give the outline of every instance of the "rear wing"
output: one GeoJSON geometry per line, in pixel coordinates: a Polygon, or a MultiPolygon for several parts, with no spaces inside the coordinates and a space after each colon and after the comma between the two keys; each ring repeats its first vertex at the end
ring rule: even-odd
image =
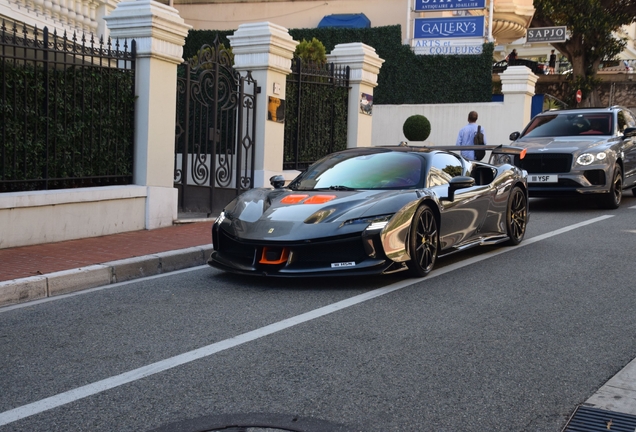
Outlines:
{"type": "Polygon", "coordinates": [[[504,163],[514,164],[515,158],[518,154],[519,159],[524,159],[527,149],[513,146],[505,145],[479,145],[459,146],[455,145],[451,146],[429,146],[428,148],[432,150],[454,151],[475,150],[485,150],[491,152],[490,156],[489,163],[495,165],[500,165],[504,163]],[[500,157],[500,155],[508,155],[511,157],[500,157]]]}

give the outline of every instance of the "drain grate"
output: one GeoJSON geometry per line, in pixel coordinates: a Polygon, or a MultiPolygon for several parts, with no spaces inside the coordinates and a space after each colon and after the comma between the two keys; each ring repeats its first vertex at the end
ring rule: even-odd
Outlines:
{"type": "Polygon", "coordinates": [[[636,432],[636,416],[617,412],[610,411],[584,406],[579,406],[563,430],[563,432],[605,432],[609,431],[618,432],[636,432]]]}

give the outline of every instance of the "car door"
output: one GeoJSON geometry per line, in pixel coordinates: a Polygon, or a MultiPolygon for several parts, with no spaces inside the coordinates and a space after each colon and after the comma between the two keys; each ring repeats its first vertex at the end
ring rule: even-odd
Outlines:
{"type": "MultiPolygon", "coordinates": [[[[623,149],[624,155],[623,159],[624,179],[624,185],[628,186],[636,184],[636,137],[626,137],[623,141],[623,149]]],[[[618,113],[619,123],[619,132],[623,133],[625,128],[631,128],[636,127],[636,119],[631,111],[627,110],[622,110],[618,113]]]]}
{"type": "MultiPolygon", "coordinates": [[[[455,192],[453,201],[444,200],[440,201],[441,222],[440,227],[440,243],[442,249],[459,246],[463,243],[467,242],[479,235],[489,209],[490,196],[494,193],[490,185],[476,185],[470,188],[460,189],[455,192]]],[[[454,177],[463,175],[463,166],[460,158],[451,153],[437,153],[432,157],[428,175],[427,184],[440,198],[448,197],[448,188],[450,180],[454,177]]]]}

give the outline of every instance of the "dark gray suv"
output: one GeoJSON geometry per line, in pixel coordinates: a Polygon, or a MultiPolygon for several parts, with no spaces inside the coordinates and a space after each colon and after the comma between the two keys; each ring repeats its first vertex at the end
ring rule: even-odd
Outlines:
{"type": "Polygon", "coordinates": [[[515,132],[510,135],[511,145],[527,149],[525,157],[521,159],[517,156],[514,164],[528,172],[528,183],[530,196],[543,197],[589,194],[594,195],[602,207],[614,209],[619,207],[624,189],[632,189],[632,193],[636,196],[636,116],[628,109],[618,106],[606,108],[592,108],[546,111],[534,117],[522,132],[515,132]]]}

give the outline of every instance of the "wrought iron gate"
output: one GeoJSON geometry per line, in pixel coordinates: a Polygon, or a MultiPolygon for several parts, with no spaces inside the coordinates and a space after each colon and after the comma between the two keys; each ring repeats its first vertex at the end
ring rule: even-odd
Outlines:
{"type": "Polygon", "coordinates": [[[243,191],[253,187],[254,171],[254,136],[255,132],[254,115],[256,96],[256,83],[249,72],[243,77],[232,66],[233,60],[231,51],[226,49],[217,38],[212,45],[203,45],[196,56],[178,67],[174,184],[179,192],[179,212],[218,214],[226,204],[243,191]]]}
{"type": "Polygon", "coordinates": [[[330,153],[346,149],[347,143],[349,80],[350,70],[349,66],[337,66],[331,63],[326,64],[304,63],[296,56],[292,62],[292,73],[286,77],[286,103],[283,169],[296,170],[304,170],[312,163],[330,153]]]}

